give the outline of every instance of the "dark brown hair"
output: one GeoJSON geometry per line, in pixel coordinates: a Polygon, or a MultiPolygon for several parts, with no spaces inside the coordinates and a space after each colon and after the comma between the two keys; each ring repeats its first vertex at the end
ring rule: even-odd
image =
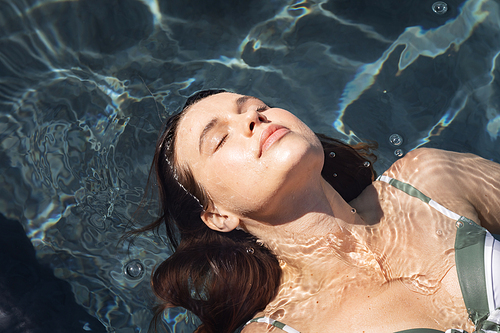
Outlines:
{"type": "MultiPolygon", "coordinates": [[[[226,90],[203,90],[189,97],[181,112],[169,118],[163,133],[159,138],[150,173],[149,184],[155,177],[159,195],[160,209],[159,219],[148,225],[133,232],[138,233],[151,230],[157,231],[164,225],[169,242],[176,252],[157,267],[152,277],[152,287],[154,292],[163,303],[158,307],[152,323],[155,328],[159,317],[167,307],[178,306],[186,308],[199,317],[202,323],[197,332],[223,332],[231,333],[253,317],[256,312],[263,310],[277,294],[281,277],[281,269],[275,255],[268,249],[258,243],[254,237],[242,231],[235,230],[227,233],[217,232],[208,228],[200,218],[200,213],[211,204],[202,186],[196,182],[188,168],[183,169],[176,165],[175,146],[177,126],[185,111],[191,106],[202,99],[226,90]]],[[[322,172],[323,177],[348,201],[356,197],[373,181],[375,173],[372,165],[376,158],[371,152],[374,145],[361,143],[351,147],[338,140],[322,135],[318,135],[325,152],[325,162],[322,172]]]]}

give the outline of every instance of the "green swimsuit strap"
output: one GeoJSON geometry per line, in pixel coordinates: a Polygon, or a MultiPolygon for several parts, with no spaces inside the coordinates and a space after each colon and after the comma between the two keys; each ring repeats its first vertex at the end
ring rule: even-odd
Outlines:
{"type": "Polygon", "coordinates": [[[300,333],[300,332],[285,324],[267,317],[260,317],[252,319],[245,324],[245,326],[253,322],[255,322],[266,323],[270,325],[278,328],[286,332],[291,333],[300,333]]]}
{"type": "MultiPolygon", "coordinates": [[[[477,277],[482,274],[484,278],[484,268],[478,267],[484,262],[481,258],[482,250],[484,247],[484,237],[481,236],[487,231],[471,220],[461,216],[451,211],[425,195],[411,185],[383,175],[376,179],[385,182],[413,197],[417,198],[426,203],[443,214],[455,220],[457,228],[457,235],[455,245],[457,267],[461,287],[465,302],[472,319],[476,322],[479,318],[484,316],[487,311],[487,303],[485,309],[484,299],[484,295],[486,295],[485,284],[477,283],[477,277]],[[475,279],[463,274],[474,274],[475,279]],[[476,281],[476,283],[467,283],[466,281],[476,281]],[[463,266],[467,269],[458,269],[463,266]]],[[[253,322],[259,322],[268,324],[289,333],[300,333],[300,332],[285,324],[267,317],[258,317],[247,322],[245,326],[253,322]]],[[[443,333],[443,331],[433,329],[421,328],[399,331],[395,333],[443,333]]],[[[465,331],[457,329],[449,329],[444,333],[466,333],[465,331]]]]}
{"type": "Polygon", "coordinates": [[[464,300],[469,316],[476,326],[488,317],[489,311],[487,296],[484,260],[484,252],[485,238],[487,230],[468,218],[459,215],[446,208],[425,195],[411,185],[397,180],[387,176],[381,175],[376,179],[385,182],[409,195],[419,199],[438,211],[456,221],[457,232],[455,240],[455,259],[460,286],[464,300]]]}
{"type": "MultiPolygon", "coordinates": [[[[300,332],[285,324],[267,317],[260,317],[249,320],[245,326],[253,322],[259,322],[266,323],[270,325],[278,328],[286,332],[293,333],[300,333],[300,332]]],[[[417,329],[413,329],[395,332],[398,333],[443,333],[443,331],[436,330],[432,329],[419,328],[417,329]]],[[[445,333],[458,333],[464,331],[449,330],[445,333]]]]}

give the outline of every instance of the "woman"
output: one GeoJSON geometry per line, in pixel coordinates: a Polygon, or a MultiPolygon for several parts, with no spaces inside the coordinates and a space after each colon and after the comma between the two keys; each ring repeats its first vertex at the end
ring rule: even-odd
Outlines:
{"type": "Polygon", "coordinates": [[[188,100],[182,112],[170,119],[158,143],[154,161],[162,208],[161,218],[140,231],[156,229],[164,225],[176,252],[158,267],[152,278],[153,289],[165,306],[183,306],[198,315],[203,323],[197,332],[232,332],[240,327],[243,333],[262,332],[400,332],[442,332],[449,329],[500,331],[495,321],[499,313],[500,245],[486,230],[500,233],[500,169],[499,165],[476,156],[429,149],[417,149],[398,161],[374,183],[367,144],[352,148],[334,140],[316,136],[307,126],[289,112],[278,108],[270,108],[258,99],[218,90],[198,92],[188,100]]]}

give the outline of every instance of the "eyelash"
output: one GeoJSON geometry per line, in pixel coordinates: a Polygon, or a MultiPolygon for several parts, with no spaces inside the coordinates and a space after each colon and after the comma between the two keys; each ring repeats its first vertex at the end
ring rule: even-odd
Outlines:
{"type": "Polygon", "coordinates": [[[266,111],[269,107],[266,105],[264,105],[259,107],[255,110],[258,112],[266,111]]]}
{"type": "Polygon", "coordinates": [[[215,151],[219,150],[219,148],[221,148],[224,144],[228,136],[228,134],[224,135],[223,137],[218,144],[215,149],[215,151]]]}

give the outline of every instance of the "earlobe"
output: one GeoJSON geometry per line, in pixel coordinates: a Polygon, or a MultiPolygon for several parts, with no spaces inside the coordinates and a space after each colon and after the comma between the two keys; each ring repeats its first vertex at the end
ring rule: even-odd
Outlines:
{"type": "Polygon", "coordinates": [[[203,211],[200,215],[201,218],[208,227],[216,231],[224,232],[228,232],[233,230],[239,226],[240,222],[239,218],[232,214],[225,214],[218,212],[207,211],[203,211]]]}

